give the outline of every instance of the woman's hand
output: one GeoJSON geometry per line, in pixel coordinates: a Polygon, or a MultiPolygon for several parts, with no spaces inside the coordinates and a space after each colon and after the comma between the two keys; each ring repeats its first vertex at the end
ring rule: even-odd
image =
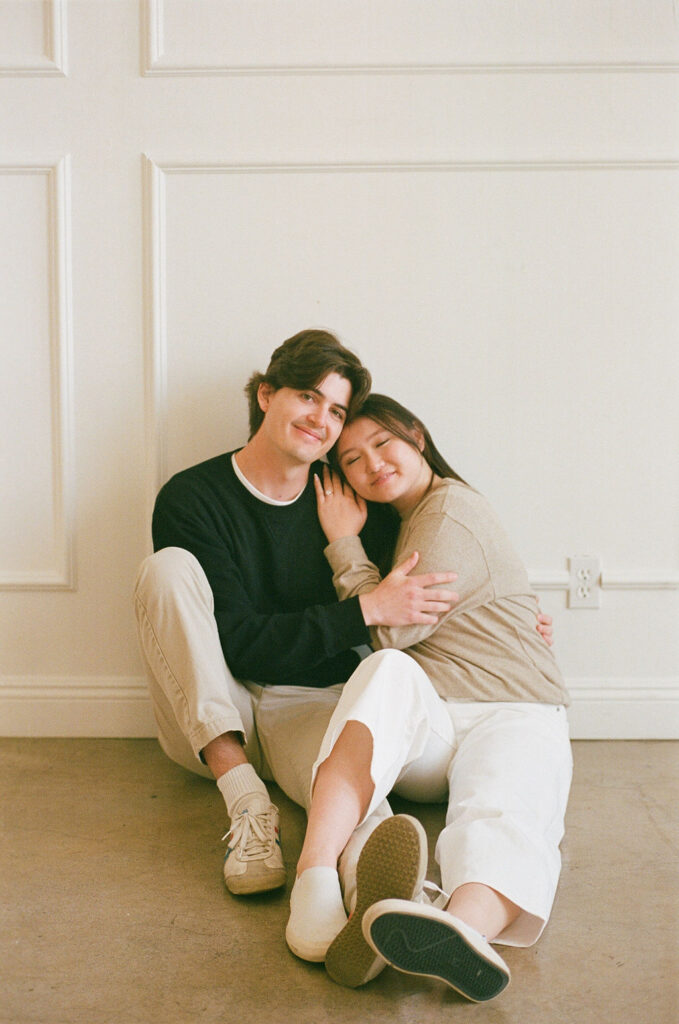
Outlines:
{"type": "Polygon", "coordinates": [[[536,628],[549,647],[553,645],[553,634],[552,619],[550,616],[539,611],[537,618],[537,623],[536,628]]]}
{"type": "Polygon", "coordinates": [[[346,536],[357,536],[365,524],[367,517],[367,506],[365,501],[352,490],[350,486],[326,466],[323,470],[323,481],[315,474],[314,483],[316,492],[319,521],[329,543],[346,536]]]}

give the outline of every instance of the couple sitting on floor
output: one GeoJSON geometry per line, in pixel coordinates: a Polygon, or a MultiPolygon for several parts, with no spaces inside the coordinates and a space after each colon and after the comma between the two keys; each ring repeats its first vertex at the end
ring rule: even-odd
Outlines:
{"type": "Polygon", "coordinates": [[[376,976],[387,962],[405,972],[439,978],[473,1001],[493,999],[509,982],[509,968],[490,943],[525,946],[535,943],[549,918],[560,871],[559,849],[572,770],[564,683],[550,649],[550,619],[541,615],[523,566],[486,500],[445,463],[423,423],[391,398],[370,393],[370,376],[357,357],[325,331],[303,331],[276,349],[265,374],[254,374],[248,385],[251,436],[246,446],[178,473],[160,490],[153,516],[154,554],[142,564],[135,592],[139,632],[162,747],[178,764],[216,779],[231,819],[223,872],[228,889],[239,894],[266,891],[286,884],[276,811],[262,780],[273,780],[308,812],[308,825],[291,894],[286,943],[300,958],[323,962],[333,980],[355,988],[376,976]],[[386,798],[392,790],[415,802],[448,801],[447,821],[435,847],[445,896],[426,896],[426,835],[415,817],[391,814],[386,798]],[[368,644],[374,651],[361,660],[355,648],[368,644]]]}

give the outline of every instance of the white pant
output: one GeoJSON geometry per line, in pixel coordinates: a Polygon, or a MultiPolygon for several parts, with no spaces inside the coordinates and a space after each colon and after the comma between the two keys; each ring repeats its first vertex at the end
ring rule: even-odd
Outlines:
{"type": "Polygon", "coordinates": [[[364,660],[346,684],[323,740],[312,778],[329,754],[348,720],[364,723],[373,737],[371,774],[375,787],[368,815],[392,789],[409,800],[430,801],[449,800],[445,826],[435,847],[444,891],[451,893],[464,883],[480,882],[500,892],[521,909],[519,917],[495,940],[508,945],[527,946],[536,941],[549,918],[557,886],[561,863],[559,848],[572,773],[572,761],[565,708],[556,705],[519,703],[459,703],[440,699],[424,671],[407,654],[385,649],[364,660]]]}
{"type": "MultiPolygon", "coordinates": [[[[204,571],[195,557],[182,548],[164,548],[142,562],[135,588],[135,605],[140,645],[162,748],[170,758],[187,769],[207,777],[213,777],[201,757],[201,750],[212,740],[227,732],[240,732],[245,739],[245,754],[263,779],[275,781],[293,801],[308,809],[312,767],[329,721],[342,691],[341,683],[326,689],[290,686],[264,686],[236,681],[225,662],[214,615],[213,595],[204,571]]],[[[348,845],[338,866],[348,907],[354,897],[356,860],[368,835],[391,811],[385,800],[378,805],[348,845]]]]}

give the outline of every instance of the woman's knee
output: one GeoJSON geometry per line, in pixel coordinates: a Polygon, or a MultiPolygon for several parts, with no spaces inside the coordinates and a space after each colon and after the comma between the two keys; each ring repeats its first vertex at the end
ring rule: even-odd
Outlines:
{"type": "Polygon", "coordinates": [[[348,718],[355,717],[361,720],[364,716],[376,725],[380,719],[389,720],[395,729],[406,729],[412,733],[415,723],[438,719],[441,713],[440,701],[428,677],[416,662],[407,655],[397,650],[385,649],[371,655],[362,662],[344,686],[337,714],[348,718]]]}
{"type": "Polygon", "coordinates": [[[365,663],[372,663],[376,665],[386,664],[403,667],[412,660],[405,652],[397,649],[385,648],[374,652],[365,659],[365,663]]]}
{"type": "Polygon", "coordinates": [[[361,662],[358,671],[366,674],[373,678],[378,678],[384,676],[401,679],[410,675],[414,667],[420,669],[410,656],[400,650],[385,648],[371,654],[361,662]]]}
{"type": "Polygon", "coordinates": [[[407,696],[425,692],[433,694],[433,688],[429,678],[420,666],[408,655],[401,651],[393,649],[384,649],[374,653],[363,660],[349,682],[355,680],[360,689],[369,687],[374,690],[387,688],[393,700],[397,692],[407,696]]]}

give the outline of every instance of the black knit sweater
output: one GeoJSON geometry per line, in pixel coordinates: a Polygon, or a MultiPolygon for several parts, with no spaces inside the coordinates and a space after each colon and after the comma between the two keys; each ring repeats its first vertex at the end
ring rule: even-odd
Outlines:
{"type": "MultiPolygon", "coordinates": [[[[323,687],[346,680],[358,663],[358,655],[350,648],[369,642],[369,632],[363,620],[358,598],[337,602],[330,568],[322,551],[327,543],[318,521],[312,476],[322,464],[312,466],[307,488],[293,504],[280,506],[268,505],[251,494],[234,475],[230,452],[178,473],[165,484],[157,498],[152,522],[154,550],[174,545],[190,551],[202,565],[214,594],[216,622],[227,665],[236,677],[262,683],[323,687]]],[[[383,508],[375,507],[361,536],[367,551],[376,562],[383,562],[394,541],[395,531],[383,508]]]]}

